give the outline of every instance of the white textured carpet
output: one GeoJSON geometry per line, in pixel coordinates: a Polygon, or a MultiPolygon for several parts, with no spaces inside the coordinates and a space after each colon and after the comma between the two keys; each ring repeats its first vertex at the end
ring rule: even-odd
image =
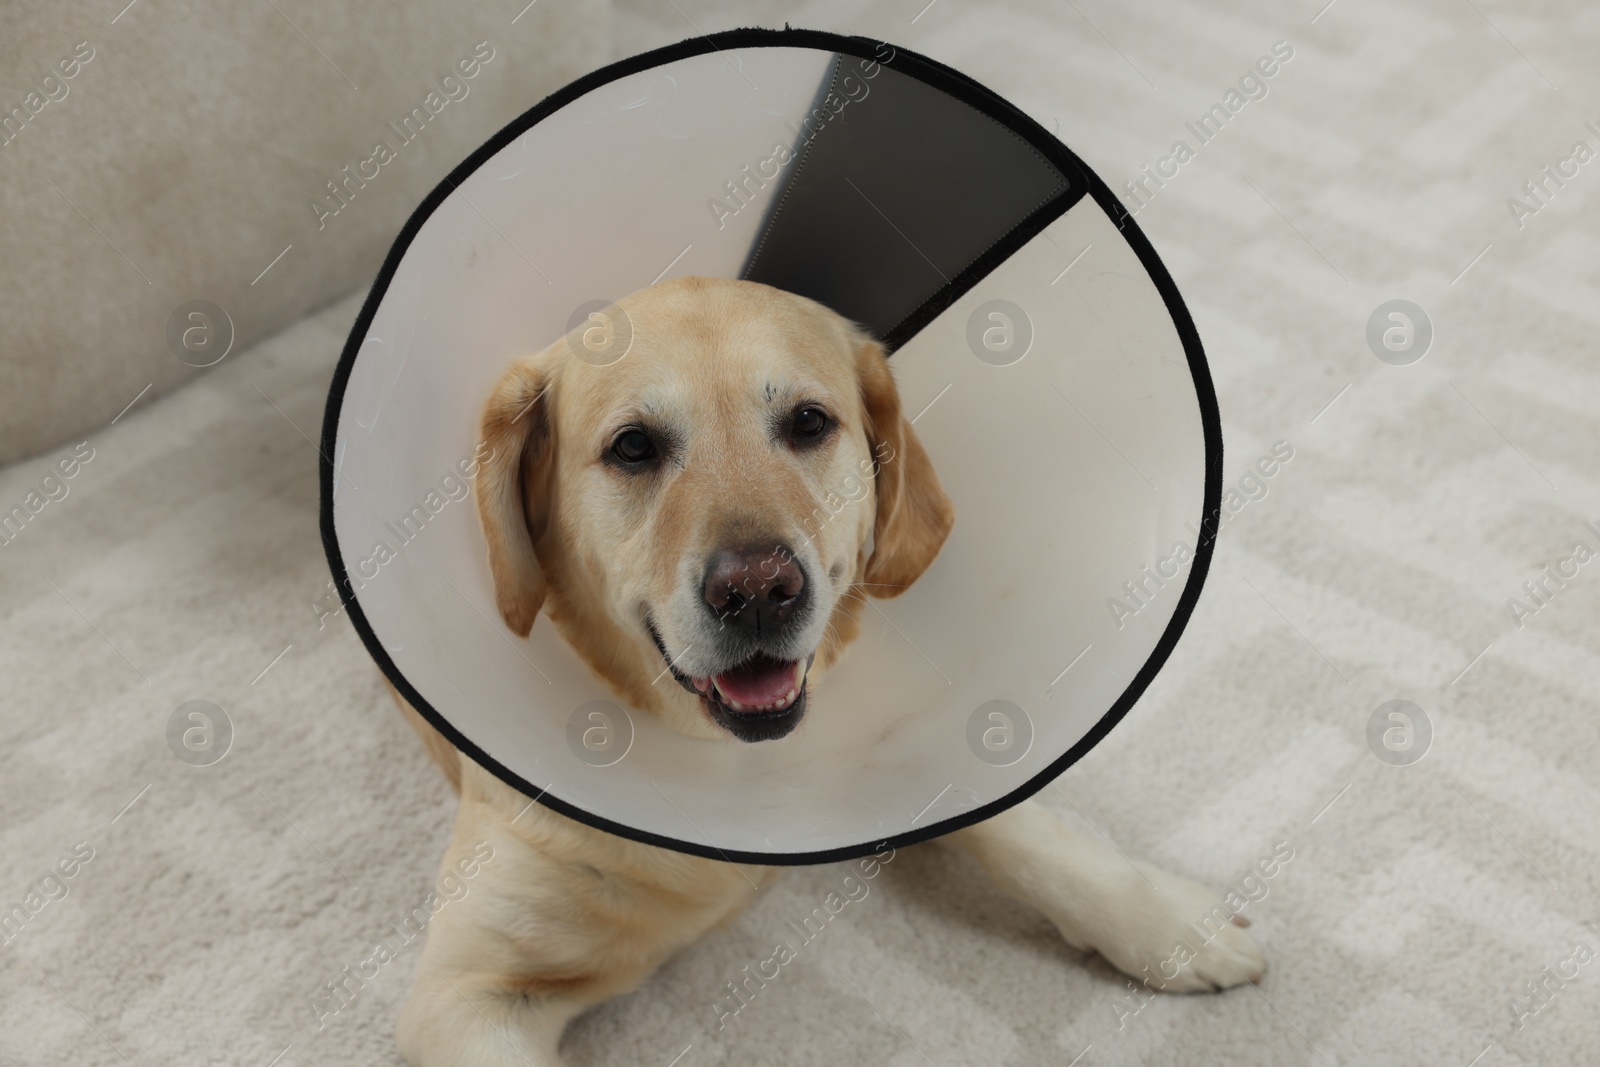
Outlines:
{"type": "MultiPolygon", "coordinates": [[[[932,3],[730,9],[678,0],[686,15],[636,5],[619,12],[619,53],[757,18],[888,37],[969,71],[1053,128],[1115,187],[1158,158],[1278,40],[1295,55],[1137,217],[1181,285],[1210,354],[1225,423],[1230,485],[1281,439],[1296,455],[1226,527],[1204,597],[1171,662],[1126,722],[1042,799],[1105,830],[1126,850],[1227,888],[1282,841],[1295,852],[1248,911],[1273,968],[1259,990],[1153,1001],[1133,1016],[1122,978],[1061,945],[1044,920],[996,894],[975,866],[939,848],[910,848],[724,1031],[711,1006],[724,984],[839,882],[840,867],[797,869],[732,928],[683,954],[636,993],[584,1016],[564,1046],[573,1065],[661,1065],[756,1064],[1571,1064],[1595,1062],[1600,961],[1590,962],[1517,1030],[1508,1003],[1600,928],[1599,562],[1592,562],[1517,629],[1505,602],[1579,541],[1600,549],[1600,373],[1593,356],[1600,319],[1600,162],[1586,163],[1518,230],[1505,201],[1600,125],[1600,9],[1578,5],[1348,0],[1287,4],[932,3]],[[1368,314],[1392,297],[1417,301],[1437,327],[1432,352],[1412,367],[1380,363],[1363,339],[1368,314]],[[1368,716],[1397,697],[1424,707],[1436,733],[1427,757],[1409,768],[1380,763],[1365,742],[1368,716]]],[[[0,901],[9,909],[81,840],[94,855],[0,950],[0,1063],[109,1064],[394,1064],[392,1024],[417,956],[413,945],[319,1030],[311,1000],[427,893],[453,804],[343,619],[317,620],[326,574],[316,528],[316,436],[328,375],[358,303],[349,298],[87,438],[94,456],[0,554],[5,692],[0,724],[0,901]],[[191,698],[225,707],[238,735],[222,763],[192,768],[174,759],[163,736],[170,713],[191,698]]],[[[21,501],[54,455],[0,471],[0,506],[21,501]]]]}

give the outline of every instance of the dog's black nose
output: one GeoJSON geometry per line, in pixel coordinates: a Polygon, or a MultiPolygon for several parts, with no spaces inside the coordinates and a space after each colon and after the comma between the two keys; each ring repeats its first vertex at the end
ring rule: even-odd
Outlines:
{"type": "Polygon", "coordinates": [[[754,548],[718,550],[710,559],[703,582],[703,598],[713,614],[726,625],[774,634],[801,609],[808,594],[803,572],[792,551],[782,544],[769,544],[754,548]]]}

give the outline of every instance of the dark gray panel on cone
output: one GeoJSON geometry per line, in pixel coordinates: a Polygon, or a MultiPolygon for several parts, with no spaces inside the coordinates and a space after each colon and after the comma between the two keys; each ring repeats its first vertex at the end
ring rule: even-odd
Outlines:
{"type": "Polygon", "coordinates": [[[1027,217],[1068,190],[1068,178],[1012,130],[935,87],[891,69],[876,70],[870,78],[855,59],[838,58],[817,104],[801,125],[800,160],[780,194],[743,277],[814,298],[884,338],[1027,217]]]}

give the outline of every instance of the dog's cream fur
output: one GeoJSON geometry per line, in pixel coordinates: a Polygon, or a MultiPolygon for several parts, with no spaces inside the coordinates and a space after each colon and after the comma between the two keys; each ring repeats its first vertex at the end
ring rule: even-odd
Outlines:
{"type": "MultiPolygon", "coordinates": [[[[793,638],[816,650],[813,679],[836,661],[854,634],[863,595],[894,596],[916,579],[937,555],[954,517],[927,455],[903,415],[883,351],[844,320],[809,300],[752,283],[690,278],[651,287],[619,303],[632,325],[633,345],[621,361],[600,367],[575,357],[567,340],[512,364],[488,401],[481,428],[492,451],[475,484],[500,611],[511,629],[525,636],[542,610],[620,698],[690,735],[740,744],[712,719],[691,687],[662,680],[664,650],[690,676],[726,669],[697,647],[700,567],[718,538],[764,536],[784,545],[805,568],[818,610],[793,638]],[[649,477],[620,473],[603,458],[619,429],[645,419],[674,441],[671,460],[649,477]],[[774,441],[773,420],[798,403],[820,405],[837,425],[826,444],[804,451],[774,441]],[[855,472],[875,471],[852,509],[821,525],[811,520],[821,501],[855,472]]],[[[484,840],[494,849],[468,896],[435,916],[398,1032],[400,1050],[415,1067],[559,1065],[558,1044],[567,1022],[582,1010],[635,987],[670,955],[737,916],[779,871],[692,857],[597,831],[530,801],[463,756],[402,701],[402,706],[461,797],[445,870],[484,840]]],[[[1004,892],[1041,910],[1075,948],[1097,951],[1121,970],[1168,991],[1213,990],[1259,979],[1266,964],[1248,934],[1227,924],[1170,978],[1157,967],[1193,936],[1186,923],[1209,913],[1219,897],[1187,879],[1127,859],[1108,842],[1077,832],[1032,801],[942,839],[976,858],[1004,892]]]]}

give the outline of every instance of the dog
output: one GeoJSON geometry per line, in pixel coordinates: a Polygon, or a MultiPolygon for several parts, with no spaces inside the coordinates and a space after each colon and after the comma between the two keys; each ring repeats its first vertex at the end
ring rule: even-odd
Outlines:
{"type": "MultiPolygon", "coordinates": [[[[686,277],[647,288],[615,305],[632,329],[626,354],[612,363],[580,358],[573,336],[510,365],[486,402],[480,431],[488,453],[474,487],[499,612],[512,631],[525,638],[542,612],[618,697],[686,735],[739,745],[779,739],[830,708],[810,707],[809,694],[855,636],[865,596],[894,597],[915,582],[937,557],[955,519],[932,462],[903,413],[884,350],[858,327],[810,299],[751,282],[686,277]],[[811,519],[828,492],[863,471],[872,475],[855,505],[820,525],[811,519]],[[677,685],[653,685],[667,670],[677,685]]],[[[434,915],[397,1033],[399,1050],[414,1067],[556,1067],[563,1030],[577,1013],[634,988],[672,954],[734,920],[779,870],[705,859],[613,836],[531,802],[459,752],[395,694],[461,799],[443,871],[476,870],[473,892],[434,915]]],[[[1220,895],[1175,874],[1129,860],[1112,844],[1074,829],[1029,800],[939,841],[973,856],[1004,892],[1042,911],[1068,942],[1167,992],[1217,990],[1262,977],[1266,962],[1239,920],[1225,922],[1169,976],[1175,947],[1195,940],[1187,921],[1210,914],[1220,895]]]]}

